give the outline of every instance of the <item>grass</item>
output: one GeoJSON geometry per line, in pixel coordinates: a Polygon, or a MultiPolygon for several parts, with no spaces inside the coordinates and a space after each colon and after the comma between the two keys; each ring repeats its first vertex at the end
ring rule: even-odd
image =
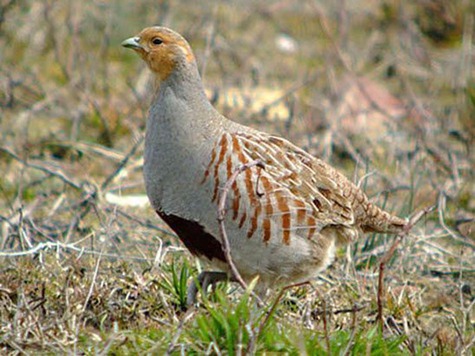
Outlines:
{"type": "Polygon", "coordinates": [[[231,354],[382,354],[474,354],[475,335],[474,190],[474,31],[473,4],[467,1],[402,3],[392,0],[327,4],[287,1],[271,4],[251,1],[245,6],[233,1],[217,5],[200,2],[131,2],[39,2],[8,0],[0,4],[0,43],[2,62],[0,69],[0,345],[1,354],[231,354]],[[346,249],[340,249],[332,266],[310,285],[272,291],[261,307],[249,293],[233,283],[223,283],[201,299],[199,308],[186,309],[186,286],[205,266],[194,260],[142,199],[144,192],[142,173],[143,133],[150,96],[150,81],[145,67],[137,57],[120,47],[120,42],[148,24],[163,23],[185,34],[193,46],[208,89],[215,94],[215,106],[232,119],[283,136],[334,165],[360,185],[377,204],[404,217],[435,203],[436,211],[426,216],[400,244],[384,273],[382,329],[378,320],[378,266],[395,237],[368,233],[346,249]],[[363,77],[379,85],[373,94],[388,91],[394,98],[368,104],[351,83],[363,77]],[[290,36],[298,46],[290,52],[277,44],[281,33],[290,36]],[[392,113],[394,100],[403,108],[392,113]]]}

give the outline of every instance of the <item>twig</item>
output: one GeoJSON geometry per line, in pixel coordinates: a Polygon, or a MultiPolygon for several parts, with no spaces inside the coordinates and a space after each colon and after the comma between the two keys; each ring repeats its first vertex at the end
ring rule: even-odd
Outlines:
{"type": "Polygon", "coordinates": [[[227,234],[225,227],[224,221],[226,213],[225,208],[226,199],[229,191],[237,178],[239,174],[252,167],[257,166],[263,169],[265,168],[264,164],[259,160],[255,160],[248,163],[240,165],[236,168],[226,183],[223,189],[219,200],[218,209],[218,220],[220,231],[222,243],[222,249],[225,256],[227,262],[232,272],[232,276],[241,286],[245,290],[247,289],[247,285],[242,278],[233,261],[231,256],[229,240],[227,234]]]}
{"type": "Polygon", "coordinates": [[[144,139],[144,138],[143,134],[137,141],[126,156],[124,157],[115,171],[103,182],[101,186],[101,190],[105,190],[107,187],[112,181],[120,172],[125,166],[128,162],[129,160],[135,153],[142,143],[144,139]]]}
{"type": "Polygon", "coordinates": [[[129,220],[149,229],[153,229],[160,232],[162,234],[172,237],[177,238],[177,235],[169,230],[170,229],[163,228],[154,224],[149,221],[148,220],[144,221],[118,208],[117,208],[113,210],[106,206],[105,211],[108,213],[114,212],[124,217],[125,219],[129,220]]]}
{"type": "Polygon", "coordinates": [[[0,147],[0,151],[2,151],[25,166],[31,168],[36,169],[49,174],[53,176],[57,177],[67,184],[78,190],[82,188],[82,185],[74,181],[68,177],[62,172],[59,169],[55,171],[42,165],[27,162],[21,158],[11,150],[5,147],[0,147]]]}
{"type": "MultiPolygon", "coordinates": [[[[354,313],[360,311],[366,308],[368,306],[366,305],[359,305],[355,304],[352,308],[348,308],[336,310],[331,313],[335,315],[341,314],[352,313],[354,313]]],[[[323,311],[317,311],[313,313],[311,314],[317,316],[324,314],[323,313],[323,311]]]]}
{"type": "MultiPolygon", "coordinates": [[[[52,249],[53,250],[58,250],[62,249],[67,250],[71,250],[80,253],[80,255],[84,254],[95,255],[100,255],[103,257],[112,258],[116,259],[119,258],[132,261],[144,262],[148,262],[153,263],[155,260],[155,256],[154,258],[150,258],[134,256],[128,256],[126,257],[120,254],[105,253],[100,251],[93,250],[75,246],[76,243],[66,244],[58,241],[54,242],[47,241],[49,242],[42,242],[27,250],[21,251],[0,251],[0,257],[18,257],[22,256],[33,255],[38,252],[44,250],[52,249]]],[[[168,246],[166,251],[170,252],[173,250],[177,251],[181,251],[183,249],[168,246]]]]}
{"type": "Polygon", "coordinates": [[[439,221],[443,229],[455,240],[456,240],[461,243],[472,248],[475,248],[475,244],[472,243],[469,239],[465,239],[461,237],[458,235],[448,227],[445,221],[444,213],[446,202],[446,194],[443,190],[439,193],[438,202],[438,215],[439,221]]]}
{"type": "Polygon", "coordinates": [[[97,261],[94,272],[90,287],[84,303],[83,306],[82,310],[82,314],[84,314],[86,310],[88,304],[93,292],[99,270],[100,263],[102,258],[102,250],[97,260],[97,261]]]}

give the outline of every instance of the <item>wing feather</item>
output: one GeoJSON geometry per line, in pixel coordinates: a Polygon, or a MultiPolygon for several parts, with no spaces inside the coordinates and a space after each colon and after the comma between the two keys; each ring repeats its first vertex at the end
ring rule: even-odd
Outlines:
{"type": "Polygon", "coordinates": [[[254,166],[237,177],[228,197],[229,209],[233,210],[230,215],[239,227],[247,231],[246,236],[250,239],[258,233],[267,244],[275,236],[280,236],[282,242],[288,245],[294,235],[311,239],[315,238],[324,230],[329,234],[334,234],[340,240],[352,240],[358,235],[357,214],[361,213],[358,204],[367,198],[357,188],[342,175],[330,166],[287,141],[281,138],[257,132],[237,132],[232,134],[226,133],[218,140],[201,183],[209,182],[213,195],[212,201],[217,202],[216,195],[230,177],[234,169],[240,164],[245,164],[257,159],[264,163],[265,169],[254,166]]]}
{"type": "MultiPolygon", "coordinates": [[[[300,206],[302,202],[306,205],[307,215],[313,218],[308,221],[312,224],[307,228],[317,228],[317,232],[326,227],[340,225],[350,228],[354,227],[355,219],[355,212],[352,207],[351,200],[355,194],[345,195],[345,191],[354,190],[351,183],[342,175],[326,163],[316,158],[284,139],[260,133],[236,133],[246,155],[250,160],[261,159],[266,166],[265,171],[271,178],[274,184],[287,191],[287,198],[291,204],[300,206]],[[292,204],[296,198],[300,203],[292,204]]],[[[296,221],[292,223],[293,229],[298,229],[303,226],[296,221]]],[[[298,214],[293,214],[293,220],[297,220],[298,214]]]]}

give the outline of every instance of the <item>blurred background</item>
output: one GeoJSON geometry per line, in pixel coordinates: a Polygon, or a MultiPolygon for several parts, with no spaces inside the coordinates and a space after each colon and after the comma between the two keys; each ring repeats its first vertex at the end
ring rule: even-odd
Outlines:
{"type": "MultiPolygon", "coordinates": [[[[33,257],[53,248],[79,264],[81,254],[92,256],[91,269],[98,254],[111,263],[127,263],[127,269],[155,268],[165,261],[188,260],[192,271],[198,268],[170,231],[148,207],[141,174],[144,131],[148,107],[153,91],[149,72],[138,56],[120,46],[121,41],[138,33],[144,27],[154,25],[168,26],[184,35],[193,47],[210,100],[221,112],[232,120],[283,136],[341,170],[381,206],[404,217],[434,204],[437,208],[415,228],[412,238],[406,239],[394,262],[396,284],[420,277],[419,301],[426,308],[457,308],[467,310],[460,296],[473,300],[475,229],[474,139],[475,129],[475,68],[474,64],[475,2],[468,0],[429,0],[279,1],[237,0],[221,1],[54,1],[0,0],[0,267],[0,287],[15,284],[6,271],[35,268],[19,256],[33,257]]],[[[370,267],[388,246],[389,237],[370,235],[343,252],[326,278],[335,280],[356,277],[359,270],[370,267]],[[349,276],[348,265],[355,267],[349,276]]],[[[446,338],[456,346],[464,345],[451,330],[446,338]]],[[[473,324],[473,301],[468,318],[473,324]]],[[[427,334],[439,329],[427,327],[427,334]]]]}

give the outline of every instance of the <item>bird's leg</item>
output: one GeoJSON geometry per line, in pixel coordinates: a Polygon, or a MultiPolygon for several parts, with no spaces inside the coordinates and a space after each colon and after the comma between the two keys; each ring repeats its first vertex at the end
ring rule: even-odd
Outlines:
{"type": "Polygon", "coordinates": [[[202,271],[196,279],[192,280],[188,288],[187,295],[187,304],[189,307],[195,305],[197,302],[197,294],[200,288],[204,294],[207,292],[207,288],[211,285],[212,286],[218,282],[228,279],[228,275],[224,272],[210,271],[202,271]]]}

